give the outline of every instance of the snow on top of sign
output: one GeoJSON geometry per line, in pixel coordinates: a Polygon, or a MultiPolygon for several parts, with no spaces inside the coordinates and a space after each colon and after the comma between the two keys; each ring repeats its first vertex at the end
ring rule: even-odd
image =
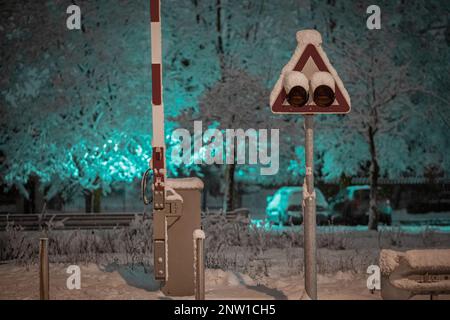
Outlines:
{"type": "Polygon", "coordinates": [[[322,38],[320,34],[317,30],[309,29],[311,30],[302,30],[297,32],[296,34],[296,38],[299,45],[305,45],[310,44],[310,43],[315,45],[318,46],[322,44],[322,38]]]}
{"type": "Polygon", "coordinates": [[[306,90],[308,90],[309,86],[309,84],[308,80],[304,74],[300,72],[296,71],[289,71],[286,77],[282,77],[284,82],[283,84],[286,91],[287,92],[288,92],[295,86],[301,85],[306,90]]]}
{"type": "Polygon", "coordinates": [[[334,90],[335,88],[335,82],[332,75],[330,73],[326,72],[315,72],[311,79],[311,86],[313,90],[319,86],[322,85],[326,85],[334,90]]]}
{"type": "Polygon", "coordinates": [[[348,103],[351,104],[349,95],[336,71],[330,62],[326,54],[322,48],[322,38],[319,32],[315,30],[303,30],[296,33],[296,37],[298,44],[293,55],[288,63],[283,68],[279,78],[274,87],[271,93],[270,98],[270,105],[272,105],[275,101],[283,87],[283,80],[285,73],[294,70],[295,67],[305,49],[307,45],[312,44],[316,47],[318,52],[325,64],[329,71],[333,76],[337,85],[348,103]]]}

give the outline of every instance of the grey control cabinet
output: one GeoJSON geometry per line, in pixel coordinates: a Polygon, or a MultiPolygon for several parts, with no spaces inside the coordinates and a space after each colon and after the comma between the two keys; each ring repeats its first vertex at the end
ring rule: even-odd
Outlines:
{"type": "Polygon", "coordinates": [[[167,186],[173,189],[182,199],[182,207],[181,214],[173,217],[167,216],[167,267],[168,275],[167,279],[162,286],[162,291],[165,295],[172,296],[189,296],[194,295],[194,250],[193,235],[194,229],[201,229],[201,198],[203,187],[203,182],[197,178],[183,178],[179,179],[167,179],[167,186]]]}

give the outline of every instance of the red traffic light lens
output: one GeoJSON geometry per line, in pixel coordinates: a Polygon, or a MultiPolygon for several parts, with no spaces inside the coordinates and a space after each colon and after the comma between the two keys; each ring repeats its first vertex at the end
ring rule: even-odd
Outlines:
{"type": "Polygon", "coordinates": [[[287,96],[287,100],[289,104],[295,107],[300,107],[304,106],[307,102],[309,98],[309,94],[308,93],[303,87],[299,86],[294,86],[290,91],[287,96]]]}
{"type": "Polygon", "coordinates": [[[324,85],[319,85],[314,91],[314,95],[313,99],[316,104],[317,105],[321,107],[327,107],[331,105],[334,101],[335,99],[335,95],[333,90],[328,86],[324,85]]]}

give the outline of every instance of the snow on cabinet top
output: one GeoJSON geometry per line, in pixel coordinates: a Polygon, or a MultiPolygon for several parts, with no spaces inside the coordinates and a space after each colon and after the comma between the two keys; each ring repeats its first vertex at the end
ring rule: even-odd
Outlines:
{"type": "Polygon", "coordinates": [[[202,190],[204,186],[204,185],[201,179],[195,177],[192,177],[188,178],[175,178],[177,179],[169,178],[167,180],[167,185],[172,188],[174,189],[195,190],[202,190]]]}
{"type": "Polygon", "coordinates": [[[283,68],[279,78],[272,91],[270,95],[270,105],[274,105],[273,104],[283,87],[283,81],[285,73],[292,71],[295,67],[306,47],[311,44],[315,46],[319,54],[323,60],[328,70],[333,77],[342,94],[351,107],[350,97],[335,69],[331,64],[326,54],[322,48],[322,39],[321,34],[316,30],[310,29],[308,30],[301,30],[296,33],[296,39],[298,44],[293,55],[290,60],[283,68]]]}

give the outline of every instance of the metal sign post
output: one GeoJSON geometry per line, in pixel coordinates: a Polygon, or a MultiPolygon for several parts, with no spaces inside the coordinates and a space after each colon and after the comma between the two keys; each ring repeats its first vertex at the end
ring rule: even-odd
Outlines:
{"type": "Polygon", "coordinates": [[[309,298],[315,300],[317,299],[317,281],[316,258],[316,205],[314,185],[313,143],[313,135],[314,115],[304,115],[305,143],[305,155],[306,173],[304,181],[303,190],[304,225],[304,260],[305,282],[305,289],[309,298]]]}

